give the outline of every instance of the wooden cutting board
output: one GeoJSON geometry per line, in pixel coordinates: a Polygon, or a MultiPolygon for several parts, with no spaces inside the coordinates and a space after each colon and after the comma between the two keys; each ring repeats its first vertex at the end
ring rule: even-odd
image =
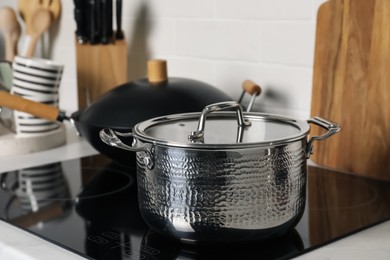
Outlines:
{"type": "MultiPolygon", "coordinates": [[[[390,180],[390,0],[331,0],[320,6],[317,16],[317,23],[311,112],[312,116],[318,115],[341,124],[343,130],[338,134],[328,139],[315,144],[315,150],[312,160],[319,164],[355,173],[359,175],[386,180],[390,180]]],[[[311,134],[320,134],[320,130],[313,127],[311,134]]]]}

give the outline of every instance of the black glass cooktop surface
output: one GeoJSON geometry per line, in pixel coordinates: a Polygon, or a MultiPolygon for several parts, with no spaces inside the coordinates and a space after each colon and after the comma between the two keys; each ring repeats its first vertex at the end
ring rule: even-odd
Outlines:
{"type": "Polygon", "coordinates": [[[390,182],[375,180],[316,167],[308,167],[307,204],[302,218],[296,227],[283,236],[275,239],[253,241],[239,244],[205,245],[199,246],[184,244],[162,236],[149,228],[144,222],[138,209],[136,175],[136,168],[117,164],[99,155],[90,157],[54,163],[32,168],[18,170],[1,174],[0,207],[0,219],[26,230],[76,253],[91,259],[277,259],[290,258],[384,220],[390,216],[390,182]]]}

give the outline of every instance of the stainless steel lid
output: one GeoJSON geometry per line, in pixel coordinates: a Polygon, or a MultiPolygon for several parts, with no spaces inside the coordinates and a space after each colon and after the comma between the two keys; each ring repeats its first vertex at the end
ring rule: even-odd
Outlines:
{"type": "Polygon", "coordinates": [[[226,112],[214,112],[204,117],[204,127],[200,136],[196,136],[192,135],[194,131],[199,130],[201,124],[200,119],[204,113],[190,113],[170,115],[151,119],[138,124],[133,128],[133,134],[142,141],[165,145],[180,147],[207,148],[220,149],[264,146],[275,145],[298,140],[308,135],[310,128],[308,122],[270,114],[258,113],[248,113],[225,111],[226,112]],[[240,113],[243,117],[243,121],[251,123],[247,126],[238,126],[238,114],[240,113]]]}

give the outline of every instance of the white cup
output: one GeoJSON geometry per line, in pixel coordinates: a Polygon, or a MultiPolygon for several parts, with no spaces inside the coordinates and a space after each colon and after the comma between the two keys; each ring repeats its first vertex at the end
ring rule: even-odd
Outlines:
{"type": "Polygon", "coordinates": [[[13,61],[13,63],[14,63],[39,71],[42,73],[46,72],[48,76],[49,75],[58,73],[60,70],[62,73],[64,66],[61,64],[51,60],[33,57],[29,58],[28,57],[16,56],[13,61]]]}
{"type": "Polygon", "coordinates": [[[61,79],[61,77],[63,70],[58,70],[57,73],[48,73],[48,72],[44,70],[40,70],[35,68],[29,67],[23,64],[14,62],[12,65],[12,69],[20,73],[28,74],[29,75],[40,76],[44,77],[57,78],[61,79]]]}
{"type": "Polygon", "coordinates": [[[47,132],[53,131],[59,129],[61,126],[59,122],[55,122],[45,119],[38,118],[26,113],[21,112],[17,111],[14,111],[14,118],[17,123],[16,125],[15,123],[15,132],[20,136],[39,135],[44,134],[47,132]]]}
{"type": "Polygon", "coordinates": [[[47,89],[38,85],[35,89],[31,89],[31,84],[25,86],[25,83],[15,80],[12,82],[16,83],[12,86],[11,91],[11,93],[23,96],[37,96],[54,95],[58,95],[58,91],[57,88],[53,88],[47,89]]]}
{"type": "MultiPolygon", "coordinates": [[[[24,98],[39,102],[45,103],[51,105],[58,106],[59,98],[58,92],[63,72],[64,66],[51,60],[39,58],[29,58],[20,56],[16,56],[13,61],[12,66],[13,72],[13,77],[11,91],[12,94],[20,95],[24,98]]],[[[53,122],[46,120],[42,121],[30,114],[14,111],[14,130],[19,135],[34,135],[52,131],[57,129],[60,127],[58,122],[53,122]]]]}
{"type": "Polygon", "coordinates": [[[31,74],[28,74],[15,70],[13,72],[13,77],[14,81],[16,79],[20,81],[36,85],[42,85],[48,87],[58,87],[60,83],[61,79],[61,77],[51,77],[39,76],[31,74]]]}

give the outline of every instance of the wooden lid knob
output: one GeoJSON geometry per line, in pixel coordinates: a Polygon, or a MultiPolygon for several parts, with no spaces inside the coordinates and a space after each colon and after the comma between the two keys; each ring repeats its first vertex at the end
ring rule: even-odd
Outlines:
{"type": "Polygon", "coordinates": [[[168,80],[167,69],[167,62],[164,60],[150,60],[147,65],[148,67],[148,79],[149,83],[153,84],[157,84],[165,82],[168,80]]]}
{"type": "Polygon", "coordinates": [[[252,81],[250,80],[245,80],[242,84],[242,86],[243,90],[251,95],[255,95],[254,94],[257,96],[261,93],[261,87],[252,81]]]}

